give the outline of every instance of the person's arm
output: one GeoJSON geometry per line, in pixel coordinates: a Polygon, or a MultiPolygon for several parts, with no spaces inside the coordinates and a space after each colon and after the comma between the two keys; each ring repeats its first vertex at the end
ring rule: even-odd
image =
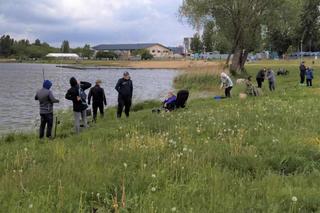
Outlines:
{"type": "Polygon", "coordinates": [[[103,98],[103,100],[105,107],[107,104],[105,93],[103,88],[102,90],[103,98]]]}
{"type": "Polygon", "coordinates": [[[84,91],[89,88],[91,87],[91,83],[82,81],[81,80],[80,85],[81,89],[84,91]]]}
{"type": "Polygon", "coordinates": [[[73,94],[75,93],[70,90],[68,90],[68,91],[65,96],[65,97],[67,100],[76,101],[77,99],[77,95],[75,94],[73,94]]]}
{"type": "Polygon", "coordinates": [[[130,79],[131,83],[130,86],[131,94],[130,95],[132,100],[133,92],[133,84],[131,80],[130,79]]]}
{"type": "Polygon", "coordinates": [[[115,89],[119,94],[120,92],[121,79],[119,79],[115,87],[115,89]]]}
{"type": "Polygon", "coordinates": [[[54,97],[52,91],[49,91],[49,98],[52,104],[53,103],[59,103],[59,100],[54,97]]]}
{"type": "Polygon", "coordinates": [[[88,95],[88,104],[89,106],[91,101],[92,95],[92,88],[91,88],[88,95]]]}

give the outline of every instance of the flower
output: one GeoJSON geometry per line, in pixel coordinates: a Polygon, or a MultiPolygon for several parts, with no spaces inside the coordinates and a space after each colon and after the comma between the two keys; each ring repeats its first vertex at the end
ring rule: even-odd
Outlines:
{"type": "Polygon", "coordinates": [[[185,146],[183,149],[184,152],[188,151],[188,150],[185,146]]]}
{"type": "Polygon", "coordinates": [[[293,196],[292,199],[293,202],[297,202],[298,200],[296,196],[293,196]]]}
{"type": "Polygon", "coordinates": [[[29,204],[29,208],[33,208],[33,204],[29,204]]]}
{"type": "Polygon", "coordinates": [[[146,168],[147,166],[147,164],[144,164],[143,167],[146,168]]]}
{"type": "Polygon", "coordinates": [[[20,168],[19,173],[22,173],[24,171],[21,169],[20,168]]]}
{"type": "Polygon", "coordinates": [[[157,191],[156,190],[156,187],[152,187],[151,190],[153,192],[157,191]]]}
{"type": "Polygon", "coordinates": [[[123,163],[123,164],[126,169],[128,165],[126,164],[128,163],[123,163]]]}
{"type": "Polygon", "coordinates": [[[97,197],[99,198],[100,197],[100,193],[97,193],[97,197]]]}
{"type": "Polygon", "coordinates": [[[26,148],[24,148],[24,151],[27,152],[29,150],[26,148]]]}
{"type": "Polygon", "coordinates": [[[172,207],[171,210],[173,212],[174,212],[178,209],[176,207],[172,207]]]}
{"type": "Polygon", "coordinates": [[[156,175],[154,174],[152,174],[152,178],[156,178],[156,175]]]}

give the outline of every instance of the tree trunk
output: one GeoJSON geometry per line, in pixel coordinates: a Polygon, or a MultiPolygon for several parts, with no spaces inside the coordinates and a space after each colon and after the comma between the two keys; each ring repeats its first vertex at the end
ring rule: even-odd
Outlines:
{"type": "Polygon", "coordinates": [[[246,71],[245,70],[244,67],[248,56],[248,52],[239,47],[237,47],[234,52],[234,54],[232,59],[232,63],[230,67],[230,71],[233,75],[237,74],[241,74],[246,71]]]}

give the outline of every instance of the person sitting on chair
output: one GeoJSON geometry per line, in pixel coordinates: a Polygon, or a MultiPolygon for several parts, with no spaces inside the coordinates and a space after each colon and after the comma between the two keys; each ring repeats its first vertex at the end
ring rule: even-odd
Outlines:
{"type": "Polygon", "coordinates": [[[173,111],[175,108],[176,103],[176,99],[177,99],[173,92],[169,91],[171,92],[168,92],[168,96],[167,97],[164,101],[163,104],[163,108],[167,111],[173,111]]]}

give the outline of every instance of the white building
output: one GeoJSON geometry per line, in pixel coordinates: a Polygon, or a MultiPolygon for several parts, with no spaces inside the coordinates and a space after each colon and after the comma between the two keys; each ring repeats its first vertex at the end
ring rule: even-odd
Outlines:
{"type": "Polygon", "coordinates": [[[80,58],[79,55],[72,53],[50,53],[45,56],[48,58],[56,58],[71,59],[78,59],[80,58]]]}

